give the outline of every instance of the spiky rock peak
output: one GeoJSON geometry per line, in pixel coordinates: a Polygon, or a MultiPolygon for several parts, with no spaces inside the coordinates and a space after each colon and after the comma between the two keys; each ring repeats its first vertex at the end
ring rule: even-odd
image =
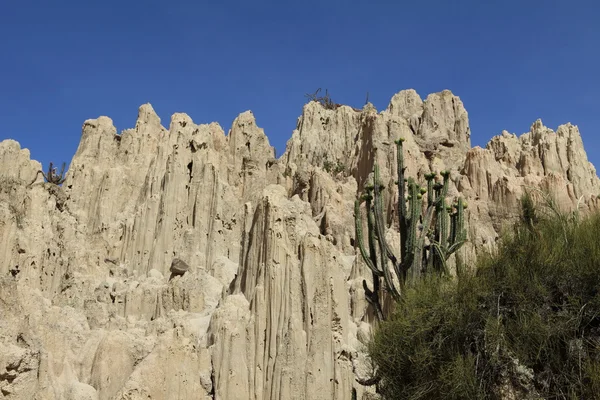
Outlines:
{"type": "MultiPolygon", "coordinates": [[[[80,143],[62,187],[37,182],[28,186],[41,166],[13,140],[0,141],[0,249],[0,368],[10,379],[0,380],[1,395],[13,399],[124,399],[128,398],[179,399],[245,398],[348,399],[356,387],[359,398],[370,389],[357,385],[356,379],[369,377],[361,342],[367,339],[374,314],[364,297],[362,283],[371,273],[355,250],[353,203],[368,181],[376,161],[384,187],[382,208],[388,222],[395,208],[396,140],[403,137],[405,174],[423,185],[429,172],[449,169],[448,194],[454,198],[459,192],[470,204],[465,216],[470,241],[460,250],[465,258],[474,257],[481,248],[492,245],[502,222],[514,217],[516,202],[524,187],[549,188],[561,195],[563,206],[598,207],[599,180],[586,156],[577,127],[562,125],[555,133],[536,122],[528,133],[518,137],[506,132],[492,139],[486,148],[470,148],[468,118],[461,101],[448,91],[430,95],[423,101],[412,89],[395,94],[387,109],[379,113],[369,104],[359,111],[343,106],[331,111],[313,102],[305,106],[283,156],[275,160],[273,148],[249,111],[238,116],[227,135],[218,124],[196,124],[187,114],[174,113],[167,130],[149,104],[140,106],[135,127],[118,133],[108,116],[85,121],[80,143]],[[175,258],[190,266],[184,274],[171,277],[169,269],[175,258]]],[[[396,249],[400,240],[393,225],[384,235],[396,249]]]]}

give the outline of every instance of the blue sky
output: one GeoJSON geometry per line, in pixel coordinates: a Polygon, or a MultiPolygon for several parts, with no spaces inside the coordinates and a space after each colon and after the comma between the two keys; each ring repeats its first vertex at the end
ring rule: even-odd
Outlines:
{"type": "Polygon", "coordinates": [[[43,163],[70,161],[78,146],[83,120],[109,115],[119,131],[134,126],[139,105],[150,102],[167,128],[173,112],[187,112],[196,123],[219,122],[227,132],[236,115],[251,109],[280,156],[306,100],[304,94],[327,87],[335,102],[362,107],[367,90],[377,109],[384,109],[395,92],[414,87],[422,97],[448,88],[462,99],[470,116],[473,145],[482,145],[504,129],[521,135],[538,117],[552,129],[567,121],[579,125],[590,160],[600,168],[600,113],[597,108],[600,85],[600,3],[593,1],[522,0],[518,1],[326,1],[132,1],[77,1],[5,0],[0,7],[0,140],[12,137],[31,150],[32,157],[43,163]]]}

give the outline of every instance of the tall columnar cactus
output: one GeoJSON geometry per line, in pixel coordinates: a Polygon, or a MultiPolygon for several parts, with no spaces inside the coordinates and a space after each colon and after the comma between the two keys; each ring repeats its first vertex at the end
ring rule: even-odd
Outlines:
{"type": "Polygon", "coordinates": [[[450,171],[441,171],[442,182],[436,182],[436,173],[426,174],[427,188],[421,187],[412,178],[404,179],[403,138],[395,141],[397,148],[397,182],[398,198],[397,211],[400,236],[400,256],[396,256],[385,239],[386,223],[383,208],[383,185],[380,180],[378,164],[374,166],[373,181],[367,184],[363,194],[355,202],[355,221],[356,239],[361,255],[373,276],[373,290],[363,281],[367,301],[374,307],[379,319],[384,319],[380,300],[381,278],[383,277],[385,287],[397,301],[400,298],[409,273],[414,279],[422,274],[437,271],[441,273],[448,273],[446,262],[450,256],[460,248],[466,240],[466,231],[464,227],[464,211],[466,204],[461,197],[450,207],[446,203],[450,171]],[[364,244],[361,205],[364,201],[367,212],[368,251],[364,244]],[[422,213],[425,192],[427,201],[425,214],[422,213]]]}

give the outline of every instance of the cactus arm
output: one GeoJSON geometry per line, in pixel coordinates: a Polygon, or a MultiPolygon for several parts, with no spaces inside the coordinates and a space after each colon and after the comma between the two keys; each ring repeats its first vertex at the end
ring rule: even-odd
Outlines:
{"type": "Polygon", "coordinates": [[[448,196],[447,195],[449,184],[450,171],[446,170],[444,171],[443,171],[439,174],[443,177],[442,192],[442,196],[444,197],[448,196]]]}
{"type": "Polygon", "coordinates": [[[368,229],[369,243],[369,255],[364,247],[362,224],[362,217],[360,209],[361,200],[355,200],[355,222],[356,240],[362,257],[365,262],[371,271],[373,276],[373,291],[368,288],[367,282],[363,280],[363,287],[367,302],[372,305],[376,313],[377,318],[381,321],[384,319],[382,308],[379,302],[380,276],[385,275],[377,267],[377,256],[375,248],[375,233],[373,225],[373,213],[371,210],[371,197],[367,190],[367,194],[363,197],[366,201],[368,229]]]}
{"type": "Polygon", "coordinates": [[[464,239],[456,242],[450,246],[446,252],[447,256],[447,258],[455,252],[465,243],[466,243],[466,239],[464,239]]]}
{"type": "Polygon", "coordinates": [[[397,265],[398,261],[385,239],[385,230],[386,226],[383,211],[383,202],[381,192],[381,185],[379,181],[379,169],[377,165],[375,165],[374,171],[374,178],[375,182],[374,189],[374,211],[376,231],[383,254],[387,256],[391,260],[394,265],[397,265]]]}
{"type": "MultiPolygon", "coordinates": [[[[368,237],[369,252],[372,263],[378,271],[381,271],[377,268],[376,231],[374,217],[374,213],[372,205],[372,198],[371,194],[372,188],[367,188],[366,205],[368,211],[367,215],[368,237]]],[[[378,310],[382,311],[379,303],[380,281],[380,276],[384,273],[380,272],[381,273],[377,274],[373,271],[373,281],[374,287],[373,292],[375,293],[373,298],[377,303],[378,310]]]]}
{"type": "Polygon", "coordinates": [[[421,202],[419,198],[419,192],[416,184],[412,178],[408,178],[408,189],[409,215],[404,252],[404,258],[402,259],[400,268],[404,275],[413,263],[416,253],[415,251],[417,243],[417,228],[421,211],[421,202]]]}
{"type": "Polygon", "coordinates": [[[398,181],[397,179],[398,195],[398,214],[401,220],[403,219],[406,220],[407,212],[406,204],[403,200],[405,199],[405,192],[404,171],[405,169],[403,155],[403,148],[402,144],[405,139],[401,138],[395,141],[397,148],[397,173],[398,181]]]}
{"type": "Polygon", "coordinates": [[[383,274],[374,264],[370,256],[367,252],[364,246],[363,240],[362,225],[362,218],[360,208],[360,202],[359,199],[355,200],[355,222],[356,240],[362,257],[368,267],[374,274],[378,276],[382,276],[383,274]]]}
{"type": "Polygon", "coordinates": [[[375,309],[377,317],[379,321],[383,321],[384,319],[383,311],[378,299],[378,289],[374,289],[372,292],[368,287],[367,282],[363,279],[363,288],[365,292],[365,296],[368,303],[375,309]]]}
{"type": "Polygon", "coordinates": [[[376,230],[374,216],[374,211],[372,205],[372,196],[369,194],[366,199],[366,207],[368,211],[367,215],[368,237],[368,242],[370,257],[373,265],[377,265],[377,261],[376,242],[376,230]]]}
{"type": "Polygon", "coordinates": [[[436,212],[436,219],[435,240],[440,244],[442,248],[445,247],[448,237],[448,220],[446,212],[446,199],[448,188],[449,171],[443,171],[440,173],[444,179],[441,188],[438,184],[438,195],[435,200],[436,212]]]}
{"type": "Polygon", "coordinates": [[[400,293],[396,287],[395,283],[388,267],[387,266],[387,257],[385,246],[386,248],[385,240],[380,239],[378,242],[380,246],[380,261],[382,268],[386,284],[389,290],[393,297],[397,300],[400,298],[400,293]]]}
{"type": "Polygon", "coordinates": [[[435,207],[431,206],[427,209],[425,217],[423,221],[423,229],[419,238],[415,241],[415,245],[413,259],[411,265],[405,266],[406,268],[411,267],[415,269],[415,272],[422,270],[423,266],[423,258],[424,242],[426,235],[430,227],[433,217],[435,207]]]}
{"type": "Polygon", "coordinates": [[[447,251],[447,255],[448,257],[461,247],[466,241],[466,231],[464,227],[464,209],[467,208],[463,198],[458,198],[456,206],[456,212],[452,216],[452,231],[450,239],[449,247],[447,251]]]}
{"type": "Polygon", "coordinates": [[[408,228],[407,213],[406,198],[405,179],[404,172],[405,170],[403,152],[403,146],[404,138],[400,138],[395,141],[397,149],[397,177],[398,199],[397,205],[398,211],[400,238],[400,259],[404,260],[406,256],[406,245],[408,228]]]}
{"type": "Polygon", "coordinates": [[[436,218],[437,222],[436,227],[436,239],[440,244],[442,248],[446,246],[448,235],[448,215],[446,210],[445,197],[442,195],[436,205],[436,218]]]}
{"type": "Polygon", "coordinates": [[[457,240],[457,213],[455,212],[450,214],[450,231],[448,241],[449,245],[452,246],[457,240]]]}
{"type": "MultiPolygon", "coordinates": [[[[400,293],[396,287],[388,267],[387,266],[387,259],[389,258],[395,266],[397,262],[396,258],[391,251],[385,239],[385,221],[383,215],[382,197],[380,192],[381,186],[379,179],[379,170],[377,165],[375,165],[374,172],[374,208],[375,224],[380,250],[380,263],[388,289],[396,299],[400,299],[400,293]]],[[[398,277],[401,283],[403,283],[401,277],[398,277]]]]}
{"type": "Polygon", "coordinates": [[[433,242],[431,247],[434,254],[435,259],[438,261],[438,265],[441,270],[441,272],[448,273],[447,265],[445,260],[449,257],[448,256],[444,249],[440,247],[439,243],[433,242]]]}
{"type": "Polygon", "coordinates": [[[433,204],[435,199],[434,198],[434,179],[436,175],[435,173],[430,173],[425,175],[425,176],[427,183],[427,202],[428,206],[433,204]]]}
{"type": "Polygon", "coordinates": [[[443,185],[442,184],[438,182],[433,185],[434,193],[434,202],[438,200],[441,195],[443,185]]]}

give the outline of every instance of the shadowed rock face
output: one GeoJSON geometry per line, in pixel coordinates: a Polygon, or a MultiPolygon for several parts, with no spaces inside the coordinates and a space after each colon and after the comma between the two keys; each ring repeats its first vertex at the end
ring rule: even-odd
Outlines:
{"type": "MultiPolygon", "coordinates": [[[[0,342],[0,399],[349,399],[354,386],[362,399],[371,395],[355,381],[370,376],[362,345],[368,338],[374,315],[364,299],[362,280],[371,276],[354,249],[353,202],[377,161],[387,188],[392,188],[396,172],[395,140],[404,137],[407,174],[423,182],[428,171],[452,170],[450,194],[464,196],[468,202],[469,242],[459,253],[466,260],[474,260],[478,252],[494,246],[499,231],[517,215],[518,199],[527,186],[553,192],[563,208],[597,209],[600,182],[585,153],[577,126],[561,125],[555,133],[536,120],[529,132],[518,137],[503,131],[484,148],[471,148],[468,116],[460,99],[448,91],[432,94],[423,101],[413,89],[395,94],[386,110],[379,113],[369,104],[360,113],[347,106],[328,111],[314,102],[305,105],[285,152],[279,159],[250,111],[239,114],[227,136],[219,124],[197,125],[185,114],[174,114],[167,131],[150,105],[141,105],[135,127],[119,134],[107,116],[84,122],[81,140],[61,189],[39,179],[30,186],[41,166],[15,140],[0,142],[0,342]],[[187,267],[183,274],[170,271],[174,259],[187,267]]],[[[386,192],[388,218],[394,213],[394,194],[386,192]]],[[[391,242],[399,242],[393,225],[388,232],[391,242]]]]}

